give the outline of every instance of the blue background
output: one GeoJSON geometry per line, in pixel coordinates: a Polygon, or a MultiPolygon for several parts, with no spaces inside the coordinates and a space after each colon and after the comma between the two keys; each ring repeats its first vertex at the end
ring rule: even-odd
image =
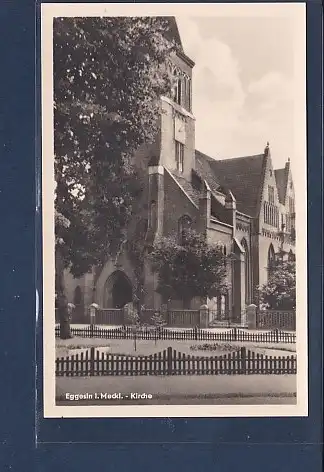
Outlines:
{"type": "MultiPolygon", "coordinates": [[[[35,275],[41,267],[40,220],[36,213],[37,166],[36,153],[40,157],[39,115],[36,111],[36,102],[39,98],[39,89],[35,84],[35,72],[39,65],[36,61],[36,6],[32,0],[2,1],[0,8],[1,30],[0,147],[1,151],[0,200],[1,225],[0,230],[0,354],[2,358],[0,362],[0,470],[74,471],[103,470],[114,471],[135,469],[160,471],[184,469],[188,471],[216,468],[222,472],[245,468],[250,471],[321,471],[322,379],[322,276],[323,268],[322,169],[322,9],[321,1],[309,1],[307,7],[308,192],[309,278],[310,418],[172,419],[134,419],[130,420],[106,419],[43,420],[39,406],[42,399],[38,397],[36,410],[35,360],[36,346],[35,286],[41,289],[39,276],[35,275]]],[[[37,369],[38,382],[41,387],[41,364],[37,369]]]]}

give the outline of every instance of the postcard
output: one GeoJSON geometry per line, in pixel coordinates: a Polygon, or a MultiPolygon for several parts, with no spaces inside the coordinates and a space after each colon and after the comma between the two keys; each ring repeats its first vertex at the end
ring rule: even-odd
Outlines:
{"type": "Polygon", "coordinates": [[[306,138],[306,12],[304,4],[263,3],[253,4],[125,4],[42,4],[41,21],[43,280],[43,392],[45,417],[232,417],[308,416],[307,332],[307,179],[306,138]]]}

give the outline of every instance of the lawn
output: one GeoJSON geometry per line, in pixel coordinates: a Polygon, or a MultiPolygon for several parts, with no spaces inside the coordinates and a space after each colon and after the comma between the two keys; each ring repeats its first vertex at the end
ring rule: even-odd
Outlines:
{"type": "MultiPolygon", "coordinates": [[[[215,356],[220,355],[237,350],[244,344],[240,342],[228,342],[214,341],[208,342],[204,341],[182,340],[184,341],[174,340],[158,340],[156,344],[154,340],[136,340],[137,347],[135,352],[134,347],[134,341],[132,340],[87,338],[76,337],[66,340],[56,339],[56,357],[63,357],[86,351],[91,347],[96,347],[99,351],[109,353],[131,355],[149,355],[158,353],[170,347],[182,353],[198,356],[215,356]],[[206,344],[216,345],[216,349],[211,351],[207,350],[200,350],[199,347],[206,344]],[[190,348],[194,346],[195,350],[190,348]]],[[[286,344],[280,343],[273,345],[262,343],[244,343],[246,348],[256,353],[274,356],[286,356],[294,354],[296,351],[296,344],[286,344]]]]}

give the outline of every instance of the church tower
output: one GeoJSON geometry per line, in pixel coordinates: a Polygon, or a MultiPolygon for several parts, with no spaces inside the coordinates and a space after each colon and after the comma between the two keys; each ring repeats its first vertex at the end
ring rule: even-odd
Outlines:
{"type": "Polygon", "coordinates": [[[159,165],[163,166],[180,177],[190,181],[191,179],[191,172],[194,167],[195,157],[195,121],[192,111],[192,70],[194,66],[194,62],[184,53],[175,18],[170,16],[169,23],[169,30],[172,37],[178,44],[178,50],[177,54],[172,55],[168,64],[173,80],[173,86],[169,97],[161,97],[162,105],[160,139],[160,148],[159,165]]]}

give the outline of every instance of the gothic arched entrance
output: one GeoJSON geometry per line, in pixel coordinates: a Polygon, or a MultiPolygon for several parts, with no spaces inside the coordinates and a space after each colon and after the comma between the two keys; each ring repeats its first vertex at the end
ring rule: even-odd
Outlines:
{"type": "Polygon", "coordinates": [[[74,313],[72,314],[72,318],[74,322],[83,322],[84,312],[84,307],[83,294],[80,286],[79,285],[75,288],[73,300],[73,304],[75,305],[74,313]]]}
{"type": "Polygon", "coordinates": [[[104,308],[121,308],[128,303],[132,301],[132,287],[131,283],[129,279],[123,271],[117,270],[110,275],[107,280],[105,284],[104,297],[104,308]]]}

